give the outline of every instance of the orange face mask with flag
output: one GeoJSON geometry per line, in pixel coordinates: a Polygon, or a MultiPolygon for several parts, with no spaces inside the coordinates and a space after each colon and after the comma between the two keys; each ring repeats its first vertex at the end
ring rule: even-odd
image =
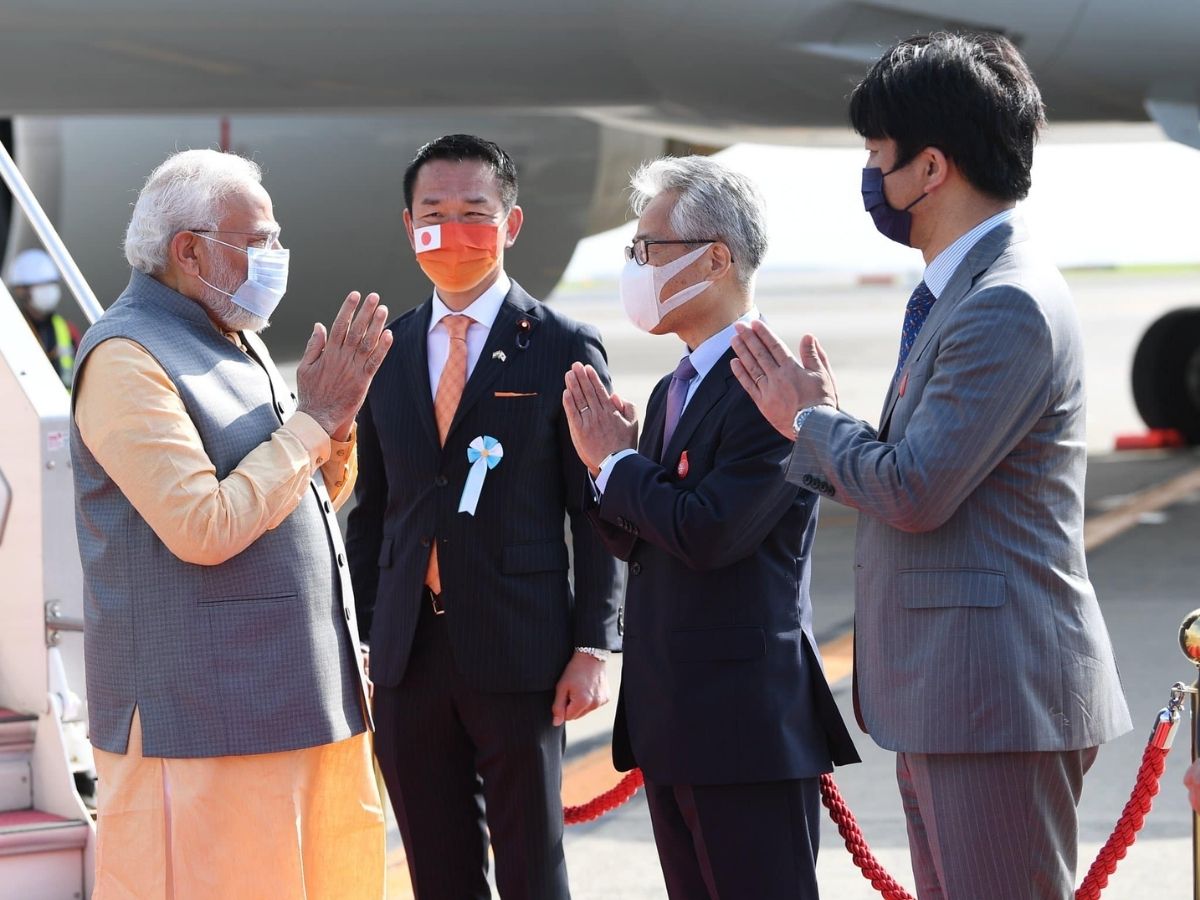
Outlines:
{"type": "Polygon", "coordinates": [[[495,266],[499,256],[498,245],[499,224],[451,223],[414,228],[414,243],[417,262],[430,280],[439,288],[448,292],[461,292],[478,285],[495,266]]]}

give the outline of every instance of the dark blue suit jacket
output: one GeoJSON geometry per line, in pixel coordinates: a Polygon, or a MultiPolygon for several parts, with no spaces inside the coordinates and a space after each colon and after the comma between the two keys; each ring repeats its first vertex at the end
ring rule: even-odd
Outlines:
{"type": "Polygon", "coordinates": [[[700,383],[663,455],[662,446],[668,378],[661,380],[650,397],[639,453],[616,463],[597,507],[594,496],[589,514],[613,554],[630,562],[624,616],[624,661],[613,743],[614,762],[620,771],[640,766],[650,780],[665,784],[726,784],[812,777],[859,758],[820,667],[811,630],[809,563],[816,522],[817,496],[785,482],[783,470],[790,444],[765,420],[730,372],[730,350],[700,383]],[[686,475],[679,463],[686,452],[686,475]]]}
{"type": "Polygon", "coordinates": [[[607,378],[606,358],[597,332],[537,302],[514,282],[489,333],[486,345],[466,385],[444,448],[439,445],[428,372],[427,341],[432,298],[390,324],[395,344],[373,382],[358,420],[359,473],[356,488],[357,507],[350,513],[347,544],[361,635],[371,645],[371,678],[381,685],[396,686],[405,673],[420,610],[431,541],[437,541],[443,598],[457,668],[478,690],[529,691],[553,689],[575,646],[618,649],[616,566],[583,515],[581,500],[588,475],[571,442],[561,403],[565,372],[575,360],[591,364],[607,378]],[[469,468],[467,444],[482,435],[497,437],[505,450],[501,463],[487,473],[475,516],[457,512],[469,468]],[[568,578],[569,554],[564,535],[567,514],[572,522],[574,587],[568,578]]]}

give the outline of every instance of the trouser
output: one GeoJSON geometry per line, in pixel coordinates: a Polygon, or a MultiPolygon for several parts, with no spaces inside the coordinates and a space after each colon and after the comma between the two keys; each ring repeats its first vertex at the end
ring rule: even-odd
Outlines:
{"type": "Polygon", "coordinates": [[[552,726],[553,691],[498,693],[480,691],[466,684],[455,667],[445,616],[435,616],[425,602],[405,675],[397,687],[374,686],[375,749],[403,838],[414,891],[419,900],[473,900],[491,897],[487,881],[489,831],[496,865],[496,881],[502,900],[569,900],[564,852],[561,789],[565,729],[552,726]]]}
{"type": "Polygon", "coordinates": [[[1084,776],[1096,758],[1096,747],[1077,751],[1012,753],[944,754],[899,753],[897,757],[897,778],[907,821],[911,856],[919,900],[1073,900],[1079,826],[1077,812],[1084,776]]]}
{"type": "Polygon", "coordinates": [[[670,900],[816,900],[818,893],[815,871],[820,832],[820,798],[818,778],[729,785],[662,785],[646,782],[646,791],[655,839],[670,900]]]}

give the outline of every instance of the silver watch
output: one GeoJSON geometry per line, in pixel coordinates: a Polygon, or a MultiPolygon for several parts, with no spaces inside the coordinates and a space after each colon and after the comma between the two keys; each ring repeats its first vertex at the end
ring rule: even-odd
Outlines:
{"type": "Polygon", "coordinates": [[[607,661],[611,655],[611,650],[588,647],[576,647],[574,651],[586,654],[595,658],[600,661],[607,661]]]}

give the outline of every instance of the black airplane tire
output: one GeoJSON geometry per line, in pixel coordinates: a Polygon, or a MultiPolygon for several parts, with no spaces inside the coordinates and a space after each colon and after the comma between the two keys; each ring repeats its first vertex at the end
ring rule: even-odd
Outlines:
{"type": "Polygon", "coordinates": [[[1200,306],[1171,311],[1155,321],[1142,337],[1135,354],[1132,370],[1132,387],[1137,410],[1148,427],[1158,429],[1175,429],[1181,432],[1190,445],[1200,444],[1200,306]]]}

